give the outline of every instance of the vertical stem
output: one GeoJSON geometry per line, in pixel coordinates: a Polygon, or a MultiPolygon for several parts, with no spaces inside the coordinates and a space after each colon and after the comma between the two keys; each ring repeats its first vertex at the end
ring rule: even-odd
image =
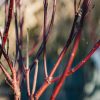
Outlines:
{"type": "Polygon", "coordinates": [[[47,12],[48,4],[48,0],[44,0],[44,21],[43,34],[43,42],[44,48],[43,55],[44,69],[45,78],[49,77],[48,76],[47,72],[47,68],[46,55],[46,32],[47,18],[47,12]]]}
{"type": "Polygon", "coordinates": [[[34,76],[33,86],[32,91],[32,95],[34,95],[36,87],[37,78],[38,72],[38,60],[36,60],[36,64],[34,76]]]}
{"type": "Polygon", "coordinates": [[[30,85],[29,74],[30,70],[28,69],[26,69],[26,78],[27,90],[28,95],[30,98],[30,85]]]}
{"type": "Polygon", "coordinates": [[[2,46],[4,47],[5,44],[8,36],[9,29],[12,17],[13,7],[14,0],[10,0],[10,4],[9,8],[7,21],[4,31],[3,41],[2,46]]]}
{"type": "Polygon", "coordinates": [[[29,66],[29,56],[28,52],[29,46],[29,34],[27,32],[27,38],[26,51],[26,67],[28,70],[29,66]]]}
{"type": "Polygon", "coordinates": [[[19,87],[18,81],[16,75],[16,70],[17,69],[13,68],[13,82],[12,82],[14,89],[14,93],[15,95],[14,96],[15,100],[20,100],[21,98],[20,85],[19,87]]]}

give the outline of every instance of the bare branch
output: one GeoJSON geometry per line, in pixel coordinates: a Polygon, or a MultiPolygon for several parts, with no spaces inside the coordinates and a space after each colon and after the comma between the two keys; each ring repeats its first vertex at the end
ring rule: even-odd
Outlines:
{"type": "MultiPolygon", "coordinates": [[[[53,6],[52,17],[50,23],[47,27],[46,36],[46,44],[49,37],[50,33],[50,32],[52,28],[54,20],[56,8],[56,0],[53,0],[53,6]]],[[[35,57],[34,61],[40,57],[40,56],[42,53],[44,49],[44,46],[43,41],[35,57]]],[[[30,66],[30,72],[33,67],[34,67],[35,63],[36,62],[33,62],[30,66]]]]}
{"type": "Polygon", "coordinates": [[[11,82],[12,82],[12,79],[10,75],[6,70],[0,60],[0,67],[7,79],[11,82]]]}
{"type": "Polygon", "coordinates": [[[26,82],[27,86],[27,91],[29,97],[30,95],[30,83],[29,76],[30,70],[29,69],[25,69],[26,82]]]}
{"type": "Polygon", "coordinates": [[[81,34],[81,30],[80,30],[75,39],[74,46],[73,44],[73,49],[69,60],[67,65],[66,66],[64,71],[61,77],[60,78],[60,79],[52,94],[51,96],[51,100],[55,100],[55,99],[61,88],[63,84],[65,79],[66,79],[66,73],[68,73],[71,67],[76,54],[78,47],[80,39],[81,34]]]}
{"type": "MultiPolygon", "coordinates": [[[[81,62],[80,60],[80,63],[73,68],[68,72],[66,73],[66,77],[74,73],[82,67],[83,67],[83,66],[90,58],[97,49],[100,48],[100,39],[94,46],[92,49],[86,56],[81,62]]],[[[50,81],[53,83],[57,81],[61,78],[61,74],[60,76],[54,78],[50,81]]]]}
{"type": "Polygon", "coordinates": [[[77,11],[77,4],[76,0],[74,0],[74,11],[75,15],[77,11]]]}
{"type": "Polygon", "coordinates": [[[44,21],[43,34],[43,43],[44,47],[43,56],[44,68],[45,78],[47,78],[48,77],[47,68],[46,55],[46,31],[47,19],[47,15],[48,5],[48,1],[46,0],[44,0],[44,21]]]}
{"type": "Polygon", "coordinates": [[[29,67],[29,57],[28,53],[29,47],[29,33],[27,33],[27,38],[26,51],[26,69],[30,68],[29,67]]]}
{"type": "Polygon", "coordinates": [[[36,64],[34,76],[33,86],[32,91],[32,95],[34,95],[36,87],[37,78],[38,72],[38,60],[36,60],[36,64]]]}
{"type": "Polygon", "coordinates": [[[70,71],[70,75],[71,74],[75,72],[83,66],[89,59],[95,51],[99,48],[100,48],[100,39],[94,46],[93,48],[85,58],[77,65],[70,71]]]}
{"type": "Polygon", "coordinates": [[[46,47],[44,50],[44,55],[43,53],[44,58],[43,56],[44,60],[44,68],[45,78],[47,78],[48,77],[47,66],[46,53],[46,47]]]}
{"type": "Polygon", "coordinates": [[[5,78],[6,83],[13,89],[14,89],[11,83],[6,79],[5,78]]]}
{"type": "Polygon", "coordinates": [[[2,44],[3,42],[2,46],[4,47],[5,44],[8,36],[9,29],[12,17],[13,6],[14,0],[10,0],[10,4],[8,14],[7,22],[4,30],[4,34],[2,35],[4,35],[3,37],[3,41],[2,44]]]}
{"type": "Polygon", "coordinates": [[[9,58],[9,57],[4,50],[0,44],[0,49],[4,56],[9,66],[12,73],[13,75],[13,69],[12,62],[9,58]]]}

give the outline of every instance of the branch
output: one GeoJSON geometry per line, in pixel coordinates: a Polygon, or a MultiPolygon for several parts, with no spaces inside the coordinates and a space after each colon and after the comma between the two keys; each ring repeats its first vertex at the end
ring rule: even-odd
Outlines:
{"type": "Polygon", "coordinates": [[[29,97],[30,95],[30,83],[29,76],[30,70],[29,69],[25,69],[26,82],[27,86],[27,91],[29,97]]]}
{"type": "MultiPolygon", "coordinates": [[[[56,8],[55,10],[56,6],[56,0],[53,0],[53,8],[52,15],[50,23],[47,28],[46,37],[46,43],[47,43],[49,36],[51,32],[50,32],[52,28],[54,20],[55,14],[56,8]]],[[[44,49],[44,46],[43,41],[34,59],[34,61],[37,59],[39,59],[39,58],[42,53],[44,49]]],[[[35,62],[33,62],[30,66],[30,72],[33,67],[34,67],[35,63],[35,62]]]]}
{"type": "Polygon", "coordinates": [[[74,11],[75,15],[77,11],[77,4],[76,0],[74,0],[74,11]]]}
{"type": "MultiPolygon", "coordinates": [[[[94,46],[93,48],[82,61],[80,61],[78,65],[77,65],[68,72],[66,73],[66,77],[74,73],[78,70],[83,67],[83,66],[90,58],[93,54],[94,52],[95,54],[95,52],[99,47],[100,49],[100,39],[94,46]]],[[[53,83],[57,81],[61,78],[61,74],[60,76],[56,77],[51,80],[51,83],[53,83]]]]}
{"type": "Polygon", "coordinates": [[[34,76],[33,86],[32,91],[32,95],[34,95],[36,87],[37,78],[38,72],[38,60],[36,60],[36,64],[34,76]]]}
{"type": "Polygon", "coordinates": [[[27,90],[28,96],[30,96],[30,79],[29,81],[30,78],[29,73],[30,75],[29,64],[29,59],[28,50],[29,40],[29,36],[27,32],[27,38],[26,51],[26,65],[25,72],[26,78],[27,90]]]}
{"type": "Polygon", "coordinates": [[[26,51],[26,67],[28,70],[29,66],[29,57],[28,53],[29,45],[29,34],[27,32],[27,38],[26,51]]]}
{"type": "Polygon", "coordinates": [[[3,42],[2,46],[4,47],[8,36],[9,29],[12,17],[13,6],[13,2],[15,1],[11,0],[10,1],[10,3],[9,8],[7,21],[4,31],[3,41],[2,44],[3,42]]]}
{"type": "Polygon", "coordinates": [[[83,3],[80,9],[75,16],[72,28],[70,34],[70,35],[64,47],[57,60],[55,65],[54,65],[52,70],[48,78],[49,80],[49,84],[46,80],[43,84],[42,87],[38,90],[36,94],[36,98],[38,99],[47,88],[50,84],[51,83],[51,79],[53,76],[58,67],[62,60],[66,52],[72,41],[77,34],[77,32],[78,34],[81,29],[82,31],[83,25],[83,21],[84,23],[85,16],[87,13],[88,8],[86,2],[83,2],[83,3]]]}
{"type": "Polygon", "coordinates": [[[5,58],[9,66],[12,73],[13,75],[13,68],[11,60],[10,61],[9,57],[3,49],[1,45],[0,44],[0,49],[3,54],[3,55],[5,58]]]}
{"type": "Polygon", "coordinates": [[[12,81],[12,79],[10,75],[6,70],[0,60],[0,67],[2,71],[6,77],[11,83],[12,81]]]}
{"type": "Polygon", "coordinates": [[[70,71],[70,74],[72,74],[82,67],[90,58],[95,51],[99,48],[100,48],[100,39],[94,46],[93,48],[85,58],[77,65],[70,71]]]}
{"type": "Polygon", "coordinates": [[[8,0],[6,0],[5,3],[5,28],[6,26],[8,14],[8,0]]]}
{"type": "Polygon", "coordinates": [[[52,94],[51,99],[51,100],[55,100],[55,99],[61,88],[63,84],[65,79],[66,79],[66,73],[68,73],[71,67],[76,54],[78,47],[80,39],[81,34],[81,30],[80,30],[75,39],[75,40],[72,52],[69,60],[68,63],[65,68],[66,68],[63,73],[59,81],[52,94]]]}
{"type": "Polygon", "coordinates": [[[47,68],[46,53],[46,30],[47,18],[47,14],[48,4],[48,0],[44,0],[44,21],[43,34],[43,43],[44,47],[43,56],[44,70],[45,78],[47,78],[48,77],[47,68]]]}
{"type": "Polygon", "coordinates": [[[43,55],[44,63],[44,70],[45,78],[47,78],[48,77],[47,66],[46,53],[46,49],[45,47],[43,55]]]}

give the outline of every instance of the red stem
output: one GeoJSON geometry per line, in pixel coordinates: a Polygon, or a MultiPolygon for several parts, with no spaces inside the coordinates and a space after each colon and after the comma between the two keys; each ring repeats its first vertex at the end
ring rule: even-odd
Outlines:
{"type": "Polygon", "coordinates": [[[99,48],[100,48],[100,39],[94,46],[93,48],[85,58],[75,67],[70,71],[70,75],[71,74],[75,72],[83,66],[89,59],[95,51],[99,48]]]}
{"type": "Polygon", "coordinates": [[[30,83],[29,76],[30,70],[28,69],[26,69],[25,73],[26,71],[25,75],[26,73],[26,78],[27,90],[28,95],[30,98],[30,83]]]}
{"type": "Polygon", "coordinates": [[[10,60],[8,55],[6,54],[1,45],[0,44],[0,49],[4,56],[9,66],[12,73],[13,75],[13,69],[12,62],[10,60]]]}
{"type": "Polygon", "coordinates": [[[0,61],[0,67],[2,70],[2,71],[5,75],[7,79],[11,82],[12,82],[12,79],[10,75],[6,70],[0,61]]]}
{"type": "MultiPolygon", "coordinates": [[[[56,8],[56,0],[53,0],[53,7],[52,16],[50,22],[50,23],[47,27],[46,35],[45,39],[46,37],[46,44],[49,37],[50,33],[50,32],[52,28],[54,20],[56,8]]],[[[42,53],[44,49],[44,46],[43,41],[35,57],[34,61],[39,58],[42,53]]],[[[32,68],[33,68],[35,64],[33,61],[33,63],[30,67],[30,72],[32,68]]]]}
{"type": "Polygon", "coordinates": [[[78,47],[80,39],[81,31],[82,30],[80,30],[75,39],[74,46],[69,60],[67,66],[66,64],[66,68],[61,77],[59,81],[52,94],[51,99],[51,100],[55,100],[55,99],[61,88],[63,84],[65,79],[66,79],[66,73],[68,73],[69,72],[71,67],[76,54],[78,47]]]}
{"type": "MultiPolygon", "coordinates": [[[[93,48],[82,61],[72,69],[67,73],[66,72],[66,76],[68,76],[74,73],[79,69],[82,67],[83,67],[83,66],[90,58],[93,54],[100,46],[100,39],[94,46],[93,48]]],[[[53,83],[57,81],[62,77],[60,76],[54,78],[50,81],[53,83]]]]}
{"type": "Polygon", "coordinates": [[[4,47],[8,36],[9,29],[12,17],[13,5],[14,1],[13,3],[13,0],[10,0],[10,4],[9,8],[7,21],[4,31],[3,41],[2,44],[3,42],[2,46],[4,47]]]}

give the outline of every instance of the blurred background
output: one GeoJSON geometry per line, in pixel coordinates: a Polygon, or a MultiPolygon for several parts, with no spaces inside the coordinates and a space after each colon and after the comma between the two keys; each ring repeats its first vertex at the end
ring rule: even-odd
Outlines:
{"type": "MultiPolygon", "coordinates": [[[[100,100],[100,47],[93,55],[87,63],[82,68],[72,75],[67,78],[62,88],[62,89],[57,97],[57,100],[100,100]]],[[[58,56],[63,48],[64,45],[68,37],[71,30],[72,25],[74,17],[74,10],[73,1],[75,0],[57,0],[56,14],[53,28],[51,32],[53,32],[52,33],[47,43],[47,58],[48,72],[49,74],[51,70],[56,61],[58,56]]],[[[41,39],[43,24],[43,0],[22,0],[21,3],[21,11],[20,16],[24,16],[23,37],[23,55],[24,57],[26,53],[24,48],[26,48],[26,36],[27,32],[28,32],[30,40],[29,41],[29,49],[31,49],[35,43],[36,43],[41,39]]],[[[84,27],[78,51],[76,56],[72,67],[73,67],[79,63],[88,53],[96,42],[100,39],[100,5],[99,0],[92,0],[92,1],[94,8],[90,10],[88,14],[84,23],[84,27]]],[[[3,74],[1,70],[0,71],[0,100],[13,100],[13,92],[5,82],[5,79],[3,74]]],[[[14,18],[13,18],[11,23],[9,35],[9,55],[13,60],[15,56],[15,33],[14,22],[14,18]]],[[[60,65],[55,74],[55,76],[56,76],[60,75],[63,71],[65,67],[64,67],[68,61],[73,46],[73,42],[67,51],[66,55],[60,65]]],[[[44,79],[43,78],[44,73],[43,72],[43,58],[41,55],[39,62],[39,70],[37,86],[37,91],[43,83],[44,79]]],[[[0,0],[0,31],[3,31],[5,22],[4,21],[5,15],[4,10],[4,4],[5,0],[0,0]]],[[[51,85],[41,97],[40,100],[48,100],[56,84],[56,83],[51,85]]],[[[52,7],[52,1],[54,0],[48,0],[49,2],[48,15],[48,19],[49,21],[51,17],[52,7]]],[[[27,100],[26,92],[25,91],[26,86],[27,85],[23,84],[22,89],[22,100],[27,100]]],[[[30,59],[31,63],[41,43],[41,41],[40,41],[34,53],[30,59]]],[[[33,79],[32,74],[30,78],[31,80],[31,84],[32,86],[32,81],[33,79]]],[[[2,57],[3,62],[6,66],[6,63],[2,57]]]]}

